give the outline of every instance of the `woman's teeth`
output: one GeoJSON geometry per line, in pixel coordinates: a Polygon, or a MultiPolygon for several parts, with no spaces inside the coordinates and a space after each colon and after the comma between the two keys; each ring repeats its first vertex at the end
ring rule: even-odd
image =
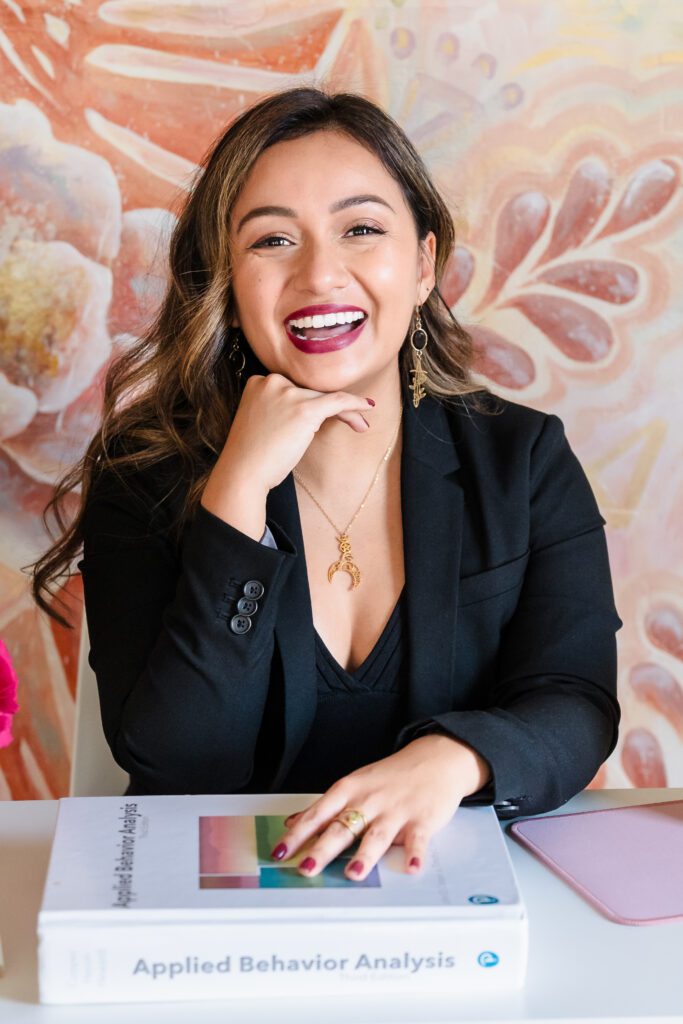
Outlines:
{"type": "Polygon", "coordinates": [[[300,330],[308,328],[320,328],[348,324],[364,318],[365,314],[360,311],[346,311],[348,312],[322,314],[304,317],[296,320],[291,320],[287,322],[287,326],[291,329],[295,329],[300,330]]]}

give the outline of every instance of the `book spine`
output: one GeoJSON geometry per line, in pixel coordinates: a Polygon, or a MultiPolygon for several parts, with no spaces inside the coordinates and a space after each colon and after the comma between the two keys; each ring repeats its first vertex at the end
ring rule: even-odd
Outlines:
{"type": "Polygon", "coordinates": [[[156,925],[100,925],[39,923],[39,983],[41,1003],[57,1004],[236,998],[263,995],[265,985],[269,996],[376,993],[498,992],[522,987],[526,971],[528,940],[527,919],[491,921],[430,921],[353,923],[328,921],[302,926],[301,922],[239,923],[171,923],[163,929],[156,925]]]}

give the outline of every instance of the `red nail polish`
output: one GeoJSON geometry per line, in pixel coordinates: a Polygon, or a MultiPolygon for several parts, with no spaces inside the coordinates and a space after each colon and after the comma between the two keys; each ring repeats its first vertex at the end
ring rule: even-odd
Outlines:
{"type": "Polygon", "coordinates": [[[357,860],[354,860],[349,867],[349,871],[356,874],[360,874],[363,869],[363,865],[361,861],[357,860]]]}
{"type": "Polygon", "coordinates": [[[420,859],[417,857],[412,857],[409,863],[410,868],[411,867],[415,867],[419,868],[420,866],[420,859]]]}
{"type": "Polygon", "coordinates": [[[299,866],[303,870],[309,871],[314,869],[316,865],[316,861],[312,857],[308,856],[303,861],[299,866]]]}
{"type": "Polygon", "coordinates": [[[369,404],[374,407],[376,403],[375,402],[373,399],[369,398],[366,399],[369,404]]]}
{"type": "Polygon", "coordinates": [[[287,845],[281,842],[271,851],[271,857],[279,860],[283,858],[287,851],[287,845]]]}

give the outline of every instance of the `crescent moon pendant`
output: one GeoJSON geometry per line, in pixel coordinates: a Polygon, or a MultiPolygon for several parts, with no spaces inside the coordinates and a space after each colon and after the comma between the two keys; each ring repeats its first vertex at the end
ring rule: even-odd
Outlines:
{"type": "Polygon", "coordinates": [[[339,571],[346,571],[353,579],[352,589],[354,589],[359,585],[361,578],[360,572],[353,562],[348,561],[344,562],[338,561],[329,566],[328,572],[328,582],[331,582],[335,573],[339,571]]]}

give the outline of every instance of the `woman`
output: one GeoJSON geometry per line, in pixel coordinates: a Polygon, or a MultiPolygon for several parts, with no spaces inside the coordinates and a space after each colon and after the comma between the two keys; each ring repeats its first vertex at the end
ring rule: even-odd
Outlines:
{"type": "Polygon", "coordinates": [[[317,835],[300,871],[313,877],[362,833],[348,877],[362,881],[392,842],[404,845],[406,871],[420,871],[430,837],[464,804],[493,804],[501,818],[556,808],[588,784],[617,742],[615,631],[622,625],[614,606],[602,517],[558,418],[492,396],[470,376],[471,344],[439,294],[438,282],[454,243],[452,220],[411,143],[389,116],[360,96],[299,87],[266,98],[241,114],[211,149],[177,225],[170,249],[171,284],[155,324],[108,374],[102,429],[54,498],[82,483],[81,514],[35,569],[35,599],[49,611],[43,593],[81,551],[91,664],[97,676],[104,729],[115,759],[131,776],[130,793],[296,792],[324,794],[291,817],[273,855],[290,857],[317,835]]]}

